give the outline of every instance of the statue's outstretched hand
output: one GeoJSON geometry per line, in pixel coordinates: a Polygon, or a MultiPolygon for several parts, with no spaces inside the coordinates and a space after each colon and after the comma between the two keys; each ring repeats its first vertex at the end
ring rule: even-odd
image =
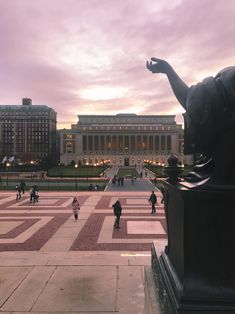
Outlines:
{"type": "Polygon", "coordinates": [[[169,70],[171,67],[167,61],[157,58],[153,57],[152,56],[151,61],[147,61],[146,64],[147,69],[153,73],[163,73],[167,74],[169,70]]]}
{"type": "Polygon", "coordinates": [[[169,63],[164,60],[158,58],[152,57],[151,60],[146,62],[146,66],[149,71],[153,73],[162,73],[166,74],[172,89],[176,97],[179,102],[183,107],[186,111],[186,102],[189,88],[174,70],[169,63]]]}

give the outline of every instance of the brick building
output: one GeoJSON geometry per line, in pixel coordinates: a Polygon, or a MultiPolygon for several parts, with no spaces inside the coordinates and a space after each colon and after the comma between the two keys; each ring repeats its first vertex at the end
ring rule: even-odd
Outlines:
{"type": "Polygon", "coordinates": [[[22,101],[22,105],[0,105],[0,157],[8,156],[14,156],[16,161],[23,162],[38,161],[43,159],[45,157],[50,156],[54,159],[56,152],[56,112],[51,108],[45,105],[32,105],[32,100],[28,98],[24,98],[22,101]]]}

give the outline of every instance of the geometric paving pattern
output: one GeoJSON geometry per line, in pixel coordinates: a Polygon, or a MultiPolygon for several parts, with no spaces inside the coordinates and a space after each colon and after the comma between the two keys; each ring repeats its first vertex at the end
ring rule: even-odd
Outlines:
{"type": "Polygon", "coordinates": [[[121,229],[113,229],[114,217],[110,214],[92,214],[89,218],[73,244],[70,250],[105,250],[109,251],[116,250],[122,250],[143,251],[150,250],[152,241],[154,239],[166,239],[166,227],[165,218],[161,215],[156,215],[152,217],[148,214],[122,214],[120,222],[121,229]],[[152,233],[143,233],[142,230],[135,234],[128,232],[128,225],[131,221],[134,225],[135,222],[156,222],[160,224],[161,228],[160,234],[152,230],[152,233]]]}
{"type": "Polygon", "coordinates": [[[19,225],[13,226],[11,230],[7,229],[5,234],[1,232],[0,239],[0,251],[39,250],[47,241],[60,227],[70,216],[70,214],[58,214],[54,215],[48,214],[42,214],[39,216],[32,213],[30,216],[23,214],[19,215],[9,216],[0,217],[0,229],[2,224],[5,225],[8,220],[9,222],[10,226],[12,222],[18,222],[19,225]]]}
{"type": "MultiPolygon", "coordinates": [[[[7,207],[9,209],[15,208],[19,210],[22,209],[28,208],[29,209],[34,208],[32,207],[37,206],[37,209],[43,210],[44,209],[48,210],[49,209],[63,210],[63,209],[68,207],[71,203],[72,200],[71,197],[61,196],[43,195],[43,199],[42,197],[39,198],[39,202],[34,204],[35,203],[30,203],[30,199],[25,196],[19,201],[16,201],[7,207]]],[[[79,200],[81,206],[87,198],[87,197],[82,196],[84,197],[79,197],[79,200]]],[[[15,201],[15,196],[14,199],[15,201]]]]}
{"type": "Polygon", "coordinates": [[[90,193],[88,192],[78,192],[78,197],[81,209],[78,222],[74,222],[72,212],[71,203],[75,193],[69,192],[41,192],[39,202],[35,204],[30,204],[29,199],[29,195],[24,194],[20,201],[15,201],[15,193],[0,192],[0,251],[28,251],[45,249],[49,242],[56,243],[57,239],[61,244],[61,236],[70,251],[111,251],[115,250],[120,251],[149,251],[153,240],[158,239],[167,239],[167,234],[165,218],[163,206],[157,206],[157,215],[151,215],[151,206],[148,201],[149,193],[143,192],[138,193],[130,192],[117,193],[105,192],[90,193]],[[121,202],[123,210],[120,223],[121,229],[113,229],[114,218],[112,205],[118,198],[121,202]]]}
{"type": "Polygon", "coordinates": [[[88,219],[72,245],[70,250],[105,250],[109,251],[116,250],[122,250],[143,251],[150,250],[153,239],[166,239],[167,235],[165,218],[163,206],[157,206],[157,215],[150,215],[151,207],[148,201],[148,194],[145,193],[143,197],[138,195],[144,193],[137,193],[137,196],[132,193],[124,193],[116,196],[110,195],[102,196],[97,203],[93,212],[88,219]],[[118,198],[122,205],[123,210],[120,222],[121,229],[113,229],[114,219],[112,204],[118,199],[118,198]]]}

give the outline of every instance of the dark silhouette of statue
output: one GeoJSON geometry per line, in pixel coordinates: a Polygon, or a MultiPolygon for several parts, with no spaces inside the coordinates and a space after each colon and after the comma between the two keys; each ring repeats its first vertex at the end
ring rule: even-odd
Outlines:
{"type": "Polygon", "coordinates": [[[185,127],[184,143],[185,149],[185,154],[201,154],[201,161],[194,167],[194,171],[188,176],[188,181],[196,181],[205,180],[206,184],[219,185],[235,185],[235,66],[229,67],[222,70],[214,77],[210,77],[206,78],[201,82],[190,87],[181,79],[168,62],[158,58],[151,58],[151,61],[147,61],[147,69],[153,73],[162,73],[166,74],[173,91],[177,99],[186,111],[184,115],[185,127]]]}

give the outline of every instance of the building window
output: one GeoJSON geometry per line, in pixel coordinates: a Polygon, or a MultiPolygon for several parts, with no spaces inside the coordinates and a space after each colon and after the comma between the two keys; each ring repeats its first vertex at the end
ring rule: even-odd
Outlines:
{"type": "Polygon", "coordinates": [[[96,152],[99,148],[99,136],[95,135],[94,138],[94,150],[96,150],[96,152]]]}
{"type": "Polygon", "coordinates": [[[131,145],[131,151],[135,150],[136,149],[135,136],[132,135],[131,138],[131,142],[130,147],[131,145]]]}
{"type": "Polygon", "coordinates": [[[122,150],[123,148],[123,137],[124,136],[120,135],[118,137],[118,144],[119,150],[122,150]]]}
{"type": "Polygon", "coordinates": [[[141,136],[139,135],[137,135],[137,150],[140,151],[142,147],[141,138],[141,136]]]}
{"type": "Polygon", "coordinates": [[[147,149],[147,136],[145,135],[143,136],[142,149],[145,150],[147,149]]]}
{"type": "Polygon", "coordinates": [[[115,151],[117,151],[117,136],[115,135],[113,136],[112,137],[112,149],[115,151]]]}
{"type": "Polygon", "coordinates": [[[169,153],[171,150],[171,137],[169,134],[167,137],[167,149],[169,153]]]}
{"type": "Polygon", "coordinates": [[[94,136],[90,135],[88,137],[88,150],[93,150],[93,137],[94,136]]]}
{"type": "Polygon", "coordinates": [[[85,135],[83,135],[82,139],[83,147],[83,151],[86,151],[87,149],[87,136],[85,135]]]}
{"type": "Polygon", "coordinates": [[[159,146],[159,135],[156,135],[155,138],[155,150],[156,152],[159,151],[160,147],[159,146]]]}
{"type": "Polygon", "coordinates": [[[153,150],[153,137],[151,134],[149,137],[149,150],[153,150]]]}
{"type": "Polygon", "coordinates": [[[104,136],[102,136],[104,135],[100,136],[100,150],[104,151],[102,150],[104,150],[105,142],[104,136]]]}
{"type": "Polygon", "coordinates": [[[163,152],[166,148],[166,139],[165,135],[162,135],[161,138],[161,149],[163,152]]]}
{"type": "Polygon", "coordinates": [[[111,148],[111,138],[108,134],[108,136],[106,136],[106,150],[110,150],[111,148]]]}
{"type": "Polygon", "coordinates": [[[125,136],[124,139],[124,143],[125,151],[129,151],[129,136],[125,136]]]}

